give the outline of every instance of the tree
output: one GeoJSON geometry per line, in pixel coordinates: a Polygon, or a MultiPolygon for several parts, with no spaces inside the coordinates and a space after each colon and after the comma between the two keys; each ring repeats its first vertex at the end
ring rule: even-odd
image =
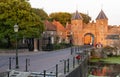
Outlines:
{"type": "Polygon", "coordinates": [[[43,9],[33,8],[32,7],[33,12],[37,15],[40,16],[38,17],[42,19],[40,20],[47,20],[48,19],[48,15],[47,14],[43,9]]]}
{"type": "Polygon", "coordinates": [[[66,22],[70,22],[71,18],[71,14],[66,12],[60,12],[56,13],[51,13],[49,16],[51,21],[55,20],[60,22],[61,24],[65,26],[66,24],[66,22]]]}
{"type": "Polygon", "coordinates": [[[80,13],[83,19],[83,22],[87,24],[87,22],[88,24],[91,19],[92,18],[87,15],[88,14],[80,13]]]}
{"type": "Polygon", "coordinates": [[[44,30],[43,24],[39,17],[40,16],[38,16],[32,11],[31,6],[26,0],[0,0],[0,40],[6,38],[6,37],[9,38],[9,41],[12,40],[14,41],[15,36],[14,35],[15,32],[13,30],[13,26],[16,24],[20,25],[19,26],[19,33],[18,31],[19,38],[26,37],[39,37],[37,36],[41,34],[40,33],[44,30]]]}
{"type": "MultiPolygon", "coordinates": [[[[52,20],[57,20],[58,21],[65,26],[66,24],[66,22],[70,22],[71,20],[72,14],[65,12],[59,12],[55,13],[51,13],[50,16],[49,14],[50,20],[54,21],[52,20]]],[[[87,22],[88,24],[91,19],[92,18],[87,15],[87,14],[80,13],[83,19],[83,22],[87,24],[87,22]]]]}

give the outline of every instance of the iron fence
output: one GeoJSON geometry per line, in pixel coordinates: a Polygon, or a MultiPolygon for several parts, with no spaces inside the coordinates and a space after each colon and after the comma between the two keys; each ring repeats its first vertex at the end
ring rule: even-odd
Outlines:
{"type": "MultiPolygon", "coordinates": [[[[80,51],[79,47],[72,47],[71,50],[71,56],[69,58],[61,60],[60,61],[59,63],[46,70],[43,70],[43,72],[30,72],[30,75],[27,77],[62,77],[60,76],[65,77],[72,77],[72,75],[70,76],[69,74],[76,69],[78,69],[78,70],[80,73],[81,74],[80,77],[86,77],[88,73],[87,69],[88,67],[87,68],[88,55],[88,51],[84,50],[80,51]],[[76,57],[79,56],[79,58],[76,57]]],[[[4,77],[5,76],[0,76],[0,77],[4,77]]],[[[26,68],[27,71],[26,72],[29,70],[27,69],[26,68]]],[[[27,65],[27,60],[26,63],[27,65]]]]}
{"type": "Polygon", "coordinates": [[[78,54],[74,55],[71,57],[67,59],[61,60],[59,64],[57,64],[54,66],[48,69],[43,71],[44,72],[38,73],[31,73],[30,77],[58,77],[63,76],[61,77],[66,77],[66,75],[67,75],[74,70],[79,67],[82,68],[80,69],[85,71],[79,71],[82,72],[81,74],[85,73],[84,74],[83,76],[85,77],[85,75],[89,72],[84,68],[87,68],[87,63],[88,55],[85,50],[84,52],[77,53],[78,54]],[[77,57],[75,56],[80,55],[80,59],[75,58],[77,57]]]}

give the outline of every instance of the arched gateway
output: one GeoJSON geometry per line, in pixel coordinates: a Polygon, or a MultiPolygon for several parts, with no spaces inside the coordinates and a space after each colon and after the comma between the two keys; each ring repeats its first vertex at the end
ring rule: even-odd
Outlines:
{"type": "Polygon", "coordinates": [[[86,33],[84,36],[84,45],[93,45],[94,43],[94,35],[91,33],[86,33]]]}
{"type": "MultiPolygon", "coordinates": [[[[66,22],[65,28],[62,24],[61,25],[59,21],[55,21],[55,19],[52,23],[48,21],[46,22],[45,23],[45,28],[47,32],[48,33],[52,31],[55,35],[50,37],[54,37],[53,43],[63,43],[61,42],[65,43],[69,43],[75,45],[82,45],[86,44],[89,45],[93,45],[95,46],[99,44],[100,45],[105,46],[110,45],[114,45],[114,43],[118,42],[116,41],[118,40],[113,39],[109,39],[106,37],[118,34],[115,32],[120,32],[120,27],[114,26],[112,26],[108,25],[108,19],[106,15],[105,14],[101,8],[101,10],[97,17],[96,16],[96,20],[88,23],[84,23],[83,20],[82,16],[81,15],[78,11],[77,9],[75,13],[74,12],[71,18],[71,22],[67,23],[66,22]],[[56,37],[59,37],[60,38],[60,42],[59,41],[56,37]]],[[[36,48],[35,46],[37,45],[34,45],[34,48],[36,48]]],[[[48,44],[44,45],[47,46],[47,45],[48,44]]],[[[118,41],[119,42],[119,39],[118,41]]]]}
{"type": "Polygon", "coordinates": [[[100,43],[105,46],[106,45],[106,41],[108,40],[105,39],[107,35],[108,31],[108,19],[104,12],[103,11],[102,9],[96,19],[96,22],[92,21],[92,22],[86,24],[83,22],[83,18],[82,17],[77,10],[76,13],[74,13],[71,19],[71,27],[69,31],[71,31],[73,34],[73,39],[74,43],[72,44],[77,45],[85,45],[83,44],[88,45],[93,45],[97,43],[100,43]]]}

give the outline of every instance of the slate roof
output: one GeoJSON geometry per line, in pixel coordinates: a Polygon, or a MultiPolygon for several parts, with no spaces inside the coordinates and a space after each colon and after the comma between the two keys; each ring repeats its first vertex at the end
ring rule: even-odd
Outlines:
{"type": "Polygon", "coordinates": [[[83,19],[81,15],[79,13],[77,9],[76,12],[77,13],[74,13],[71,19],[74,20],[78,19],[76,20],[82,20],[83,19]]]}
{"type": "Polygon", "coordinates": [[[99,14],[96,19],[96,20],[103,19],[107,19],[108,21],[108,19],[104,12],[103,11],[102,9],[99,14]]]}

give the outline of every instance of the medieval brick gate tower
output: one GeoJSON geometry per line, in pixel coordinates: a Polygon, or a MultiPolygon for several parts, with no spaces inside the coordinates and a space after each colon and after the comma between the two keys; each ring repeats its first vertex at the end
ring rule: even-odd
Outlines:
{"type": "Polygon", "coordinates": [[[81,15],[80,15],[78,11],[77,10],[75,14],[73,14],[71,21],[71,30],[70,30],[72,37],[74,46],[75,45],[87,45],[85,44],[93,45],[99,43],[104,44],[102,45],[106,45],[107,39],[106,41],[106,37],[108,32],[108,19],[104,12],[103,11],[102,9],[96,19],[96,22],[92,22],[87,24],[83,23],[83,19],[81,15]]]}
{"type": "MultiPolygon", "coordinates": [[[[46,31],[42,34],[44,39],[44,37],[46,38],[50,37],[52,40],[49,39],[49,42],[52,42],[52,44],[56,43],[60,43],[64,42],[69,43],[75,45],[96,45],[97,43],[97,46],[101,45],[105,46],[107,45],[114,46],[116,43],[117,47],[119,43],[120,45],[120,25],[118,26],[113,25],[112,27],[112,25],[108,25],[108,19],[106,15],[105,14],[101,8],[101,10],[97,17],[96,16],[96,20],[94,23],[94,21],[87,23],[87,24],[83,22],[83,19],[79,12],[77,11],[73,14],[71,19],[71,23],[67,23],[66,21],[66,26],[64,27],[60,22],[55,20],[52,22],[46,21],[44,22],[46,31]],[[52,36],[51,34],[52,32],[52,36]]],[[[45,46],[49,43],[47,42],[43,42],[46,43],[45,46]]],[[[40,45],[41,46],[44,44],[40,45]]],[[[34,48],[36,48],[35,46],[34,48]]]]}

